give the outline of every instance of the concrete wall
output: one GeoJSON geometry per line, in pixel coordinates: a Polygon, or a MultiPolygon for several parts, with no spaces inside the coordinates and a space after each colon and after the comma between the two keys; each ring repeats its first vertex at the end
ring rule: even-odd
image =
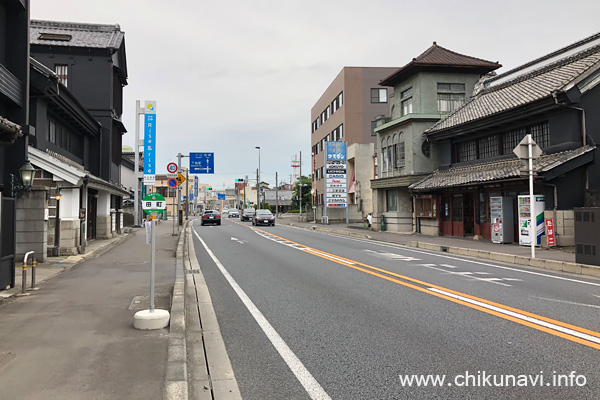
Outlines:
{"type": "Polygon", "coordinates": [[[24,254],[29,251],[34,251],[38,262],[45,262],[47,259],[47,222],[45,218],[47,206],[46,193],[46,189],[38,189],[34,188],[31,193],[18,199],[16,205],[16,261],[22,262],[24,254]]]}
{"type": "MultiPolygon", "coordinates": [[[[555,239],[557,246],[575,246],[574,215],[574,210],[556,210],[556,220],[554,221],[555,229],[555,239]]],[[[555,218],[553,210],[546,210],[544,213],[544,219],[553,219],[555,218]]],[[[546,238],[544,234],[542,237],[542,246],[546,246],[546,238]]]]}

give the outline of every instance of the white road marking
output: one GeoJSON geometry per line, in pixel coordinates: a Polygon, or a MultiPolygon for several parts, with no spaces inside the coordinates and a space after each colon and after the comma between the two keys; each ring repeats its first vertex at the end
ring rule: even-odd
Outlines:
{"type": "Polygon", "coordinates": [[[225,268],[194,229],[194,233],[204,247],[219,269],[246,307],[286,363],[307,392],[311,399],[316,400],[331,400],[330,397],[306,368],[256,306],[225,268]]]}
{"type": "Polygon", "coordinates": [[[456,266],[447,264],[440,264],[440,266],[453,269],[457,268],[456,266]]]}
{"type": "Polygon", "coordinates": [[[445,269],[434,267],[428,267],[430,266],[426,267],[429,268],[449,274],[458,275],[463,276],[467,278],[495,284],[508,287],[512,286],[512,285],[500,282],[496,281],[503,279],[501,278],[482,278],[475,276],[471,275],[474,273],[470,272],[462,272],[450,271],[445,269]]]}
{"type": "MultiPolygon", "coordinates": [[[[527,274],[545,277],[548,278],[566,281],[588,285],[600,287],[600,283],[591,282],[559,276],[551,275],[533,271],[514,268],[497,265],[469,259],[462,259],[460,258],[437,253],[432,251],[430,252],[418,249],[414,249],[406,246],[407,245],[395,245],[387,243],[383,243],[371,240],[361,240],[361,239],[345,237],[346,239],[389,248],[400,249],[411,252],[437,257],[486,266],[501,269],[527,274]]],[[[439,265],[445,266],[443,263],[439,265]]]]}
{"type": "Polygon", "coordinates": [[[437,265],[435,264],[417,264],[417,266],[430,267],[434,267],[437,265]]]}
{"type": "Polygon", "coordinates": [[[347,260],[343,259],[324,253],[308,248],[303,248],[304,251],[315,254],[334,260],[347,264],[353,265],[357,265],[355,263],[347,260]]]}
{"type": "Polygon", "coordinates": [[[408,261],[406,262],[413,261],[421,261],[421,259],[416,258],[403,255],[395,253],[387,252],[380,252],[367,249],[365,251],[373,254],[373,255],[387,259],[395,260],[408,261]]]}
{"type": "Polygon", "coordinates": [[[485,303],[462,296],[458,295],[434,288],[428,288],[428,290],[472,304],[525,321],[557,331],[595,343],[600,344],[600,338],[583,333],[535,318],[511,311],[485,303]]]}
{"type": "Polygon", "coordinates": [[[600,306],[574,302],[562,300],[546,298],[533,296],[530,296],[531,298],[549,301],[560,303],[575,305],[583,306],[593,308],[600,308],[600,306]]]}
{"type": "Polygon", "coordinates": [[[233,237],[230,238],[232,239],[230,240],[235,241],[241,244],[245,244],[244,243],[243,241],[233,237]]]}

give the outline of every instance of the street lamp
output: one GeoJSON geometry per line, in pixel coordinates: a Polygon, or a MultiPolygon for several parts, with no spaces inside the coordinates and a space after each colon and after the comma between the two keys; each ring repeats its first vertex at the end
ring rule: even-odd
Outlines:
{"type": "Polygon", "coordinates": [[[27,159],[24,165],[19,169],[19,173],[21,178],[22,184],[19,186],[16,175],[10,174],[11,182],[11,197],[19,197],[30,192],[32,186],[34,181],[35,169],[27,159]]]}
{"type": "Polygon", "coordinates": [[[259,157],[258,171],[257,182],[257,206],[259,210],[260,208],[260,165],[260,146],[256,146],[255,149],[258,149],[259,157]]]}

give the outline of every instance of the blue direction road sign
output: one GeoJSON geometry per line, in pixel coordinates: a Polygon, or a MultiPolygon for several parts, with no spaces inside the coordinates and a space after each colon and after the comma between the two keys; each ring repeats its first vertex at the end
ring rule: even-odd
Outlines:
{"type": "Polygon", "coordinates": [[[190,173],[195,174],[214,174],[214,153],[195,153],[189,152],[190,164],[190,173]]]}
{"type": "Polygon", "coordinates": [[[224,200],[226,199],[226,195],[223,193],[218,193],[218,200],[224,200]]]}
{"type": "Polygon", "coordinates": [[[146,101],[144,125],[144,175],[155,175],[156,140],[156,101],[146,101]]]}

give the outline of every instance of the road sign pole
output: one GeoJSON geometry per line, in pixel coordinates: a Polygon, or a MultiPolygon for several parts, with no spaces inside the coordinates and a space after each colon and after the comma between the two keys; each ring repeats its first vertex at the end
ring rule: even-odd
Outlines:
{"type": "Polygon", "coordinates": [[[155,308],[155,303],[154,299],[155,295],[154,288],[155,290],[155,264],[156,242],[156,213],[152,213],[152,220],[150,221],[151,225],[151,248],[152,246],[151,255],[151,289],[150,296],[151,300],[150,305],[150,313],[154,312],[155,308]]]}
{"type": "Polygon", "coordinates": [[[533,153],[532,134],[527,134],[528,152],[529,181],[530,201],[530,228],[531,250],[531,258],[535,258],[535,247],[537,243],[536,221],[534,220],[536,217],[534,214],[534,196],[533,173],[533,153]]]}
{"type": "MultiPolygon", "coordinates": [[[[179,231],[179,226],[181,226],[182,222],[180,218],[181,200],[181,188],[179,184],[177,187],[177,209],[176,213],[178,224],[177,222],[178,228],[179,231]]],[[[178,152],[178,171],[181,171],[181,162],[182,154],[178,152]]]]}

